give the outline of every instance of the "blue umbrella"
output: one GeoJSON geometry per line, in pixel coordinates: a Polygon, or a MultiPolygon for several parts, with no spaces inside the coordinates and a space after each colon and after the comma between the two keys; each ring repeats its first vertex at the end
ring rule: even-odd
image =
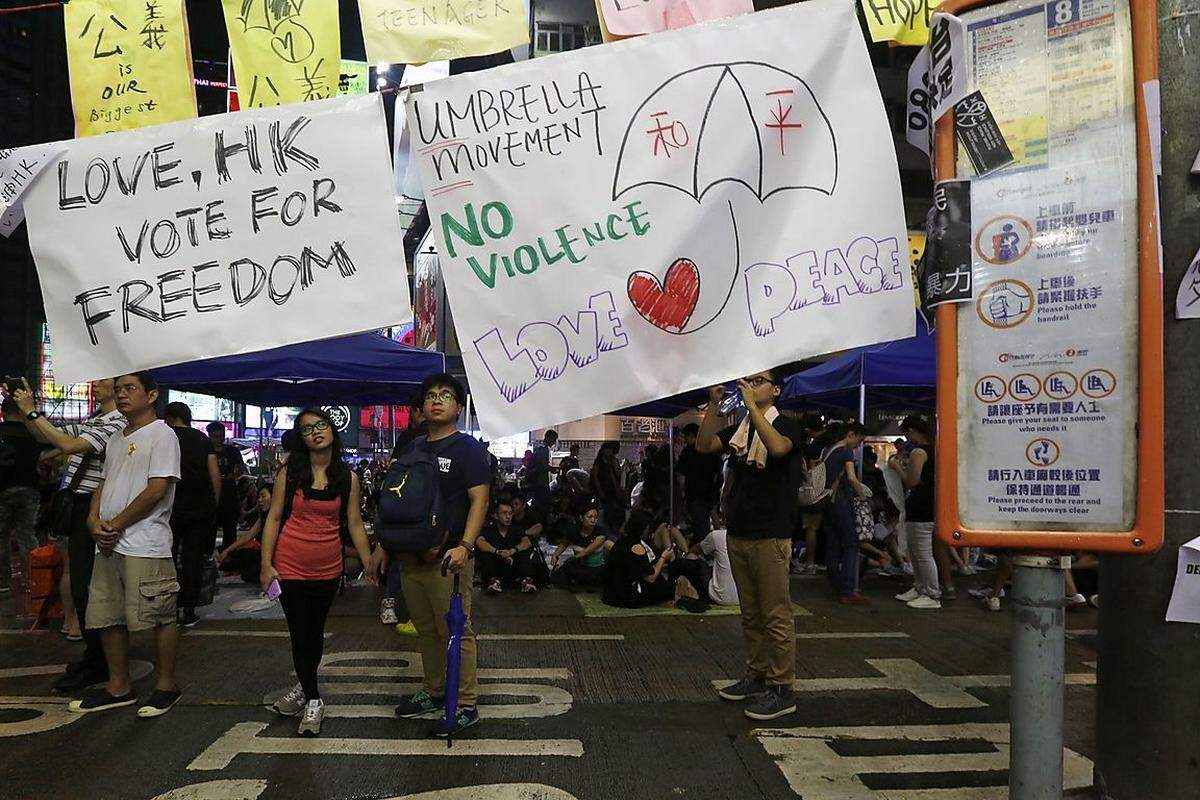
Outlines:
{"type": "MultiPolygon", "coordinates": [[[[466,622],[466,614],[463,607],[463,600],[460,591],[460,574],[455,572],[452,596],[446,616],[448,635],[445,687],[445,718],[448,728],[451,732],[447,739],[448,748],[452,746],[453,726],[457,716],[461,661],[462,638],[466,622]]],[[[447,565],[443,564],[443,575],[447,565]]]]}

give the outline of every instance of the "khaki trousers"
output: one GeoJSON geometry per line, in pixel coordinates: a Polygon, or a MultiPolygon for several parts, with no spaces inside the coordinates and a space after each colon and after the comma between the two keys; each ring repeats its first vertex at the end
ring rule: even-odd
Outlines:
{"type": "MultiPolygon", "coordinates": [[[[423,687],[431,696],[439,697],[445,694],[446,655],[449,634],[445,616],[448,610],[453,589],[453,575],[441,576],[439,560],[427,564],[415,555],[404,553],[398,555],[402,573],[402,589],[406,605],[417,632],[417,645],[422,658],[424,674],[423,687]]],[[[473,560],[469,560],[460,574],[460,590],[467,619],[462,638],[459,690],[459,707],[476,706],[478,693],[476,640],[471,621],[471,591],[473,571],[473,560]]]]}
{"type": "Polygon", "coordinates": [[[746,665],[748,674],[764,678],[769,685],[791,685],[795,677],[795,659],[796,635],[790,595],[789,564],[791,553],[791,540],[782,538],[754,539],[729,536],[727,542],[732,571],[740,602],[743,632],[747,651],[746,665]]]}

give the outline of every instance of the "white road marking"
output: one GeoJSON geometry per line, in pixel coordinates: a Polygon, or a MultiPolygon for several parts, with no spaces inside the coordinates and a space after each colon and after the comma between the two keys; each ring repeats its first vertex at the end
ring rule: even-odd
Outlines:
{"type": "MultiPolygon", "coordinates": [[[[967,723],[955,725],[797,728],[764,729],[752,732],[777,763],[793,791],[807,800],[1007,800],[1007,786],[925,789],[869,789],[858,776],[870,773],[950,773],[1006,770],[1009,762],[1010,730],[1007,724],[967,723]],[[888,755],[842,757],[829,745],[836,740],[952,742],[965,739],[981,739],[993,745],[992,752],[888,755]]],[[[1064,789],[1090,788],[1092,782],[1092,762],[1064,747],[1064,789]]]]}
{"type": "Polygon", "coordinates": [[[802,633],[796,635],[796,639],[812,639],[816,640],[833,639],[869,639],[873,638],[888,639],[905,639],[910,638],[906,632],[886,632],[836,632],[802,633]]]}
{"type": "Polygon", "coordinates": [[[459,787],[391,798],[389,800],[578,800],[574,795],[554,787],[538,784],[498,784],[483,786],[459,787]]]}
{"type": "MultiPolygon", "coordinates": [[[[188,637],[247,637],[270,638],[289,638],[290,633],[286,631],[242,630],[214,629],[186,629],[184,635],[188,637]]],[[[326,632],[323,637],[327,639],[334,634],[326,632]]]]}
{"type": "MultiPolygon", "coordinates": [[[[1010,675],[971,675],[941,676],[931,672],[912,659],[866,659],[867,663],[882,674],[867,677],[798,679],[793,684],[795,691],[803,693],[879,690],[906,691],[933,708],[980,708],[989,705],[964,690],[971,688],[1003,688],[1011,685],[1010,675]]],[[[1065,676],[1066,686],[1088,686],[1096,684],[1096,676],[1092,673],[1070,673],[1065,676]]],[[[713,681],[714,687],[720,688],[733,684],[732,680],[713,681]]]]}
{"type": "Polygon", "coordinates": [[[207,782],[189,785],[177,788],[157,796],[152,800],[257,800],[269,785],[266,780],[216,780],[207,782]]]}
{"type": "Polygon", "coordinates": [[[625,641],[625,636],[621,634],[479,634],[476,638],[480,641],[625,641]]]}
{"type": "Polygon", "coordinates": [[[264,737],[258,735],[268,727],[267,723],[245,722],[234,725],[188,765],[188,770],[226,769],[238,755],[249,754],[282,755],[292,754],[350,756],[410,756],[477,757],[491,756],[512,757],[582,757],[584,751],[582,741],[575,739],[547,740],[457,739],[449,749],[444,741],[431,739],[386,739],[318,737],[306,738],[292,736],[264,737]]]}
{"type": "MultiPolygon", "coordinates": [[[[481,683],[479,687],[480,698],[499,696],[525,698],[534,698],[534,703],[481,703],[477,706],[483,719],[512,719],[543,718],[565,714],[571,709],[573,701],[571,694],[555,686],[532,684],[481,683]]],[[[396,698],[419,691],[421,683],[327,683],[322,688],[323,698],[357,695],[385,695],[396,698]]],[[[352,705],[332,704],[327,701],[326,716],[342,718],[395,718],[393,705],[352,705]]],[[[440,711],[429,715],[430,719],[442,716],[440,711]]]]}
{"type": "Polygon", "coordinates": [[[0,697],[0,708],[7,710],[25,710],[37,712],[37,716],[27,719],[10,722],[0,722],[0,738],[14,737],[45,732],[59,728],[81,719],[84,715],[71,713],[66,709],[70,698],[62,697],[7,697],[0,697]]]}

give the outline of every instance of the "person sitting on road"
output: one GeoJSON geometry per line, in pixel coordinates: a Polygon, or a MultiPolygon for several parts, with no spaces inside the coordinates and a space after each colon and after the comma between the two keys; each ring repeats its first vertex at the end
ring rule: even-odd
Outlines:
{"type": "Polygon", "coordinates": [[[633,608],[670,603],[674,596],[673,582],[666,576],[668,565],[674,560],[676,551],[672,544],[656,556],[653,546],[651,528],[654,519],[644,511],[635,509],[628,517],[620,538],[608,554],[602,599],[605,604],[616,607],[633,608]]]}
{"type": "Polygon", "coordinates": [[[690,548],[683,559],[676,559],[672,566],[672,575],[685,577],[699,593],[701,601],[710,604],[732,606],[740,605],[733,577],[727,544],[727,534],[722,515],[715,509],[711,515],[711,532],[690,548]]]}
{"type": "Polygon", "coordinates": [[[478,563],[485,590],[492,595],[501,593],[505,585],[518,585],[522,593],[532,593],[538,591],[534,580],[533,545],[521,527],[513,522],[512,500],[502,497],[497,503],[491,524],[485,529],[477,543],[478,563]]]}
{"type": "Polygon", "coordinates": [[[261,568],[261,539],[272,497],[273,484],[267,483],[258,491],[257,506],[257,515],[252,521],[249,527],[240,532],[237,538],[230,546],[219,552],[217,559],[218,567],[222,573],[238,573],[246,583],[257,585],[259,581],[261,568]]]}
{"type": "Polygon", "coordinates": [[[607,530],[598,524],[600,510],[593,505],[587,508],[576,523],[570,527],[551,558],[552,579],[569,587],[598,588],[603,585],[607,551],[604,544],[609,537],[607,530]],[[564,563],[562,558],[568,546],[574,549],[573,556],[564,563]]]}

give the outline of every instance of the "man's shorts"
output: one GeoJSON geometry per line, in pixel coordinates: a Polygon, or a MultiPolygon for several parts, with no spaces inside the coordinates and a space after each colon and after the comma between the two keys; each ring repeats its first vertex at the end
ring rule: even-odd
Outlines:
{"type": "Polygon", "coordinates": [[[180,589],[173,558],[148,558],[122,555],[114,552],[108,556],[96,554],[90,586],[85,625],[89,629],[99,629],[123,625],[131,632],[176,623],[177,596],[180,589]]]}

